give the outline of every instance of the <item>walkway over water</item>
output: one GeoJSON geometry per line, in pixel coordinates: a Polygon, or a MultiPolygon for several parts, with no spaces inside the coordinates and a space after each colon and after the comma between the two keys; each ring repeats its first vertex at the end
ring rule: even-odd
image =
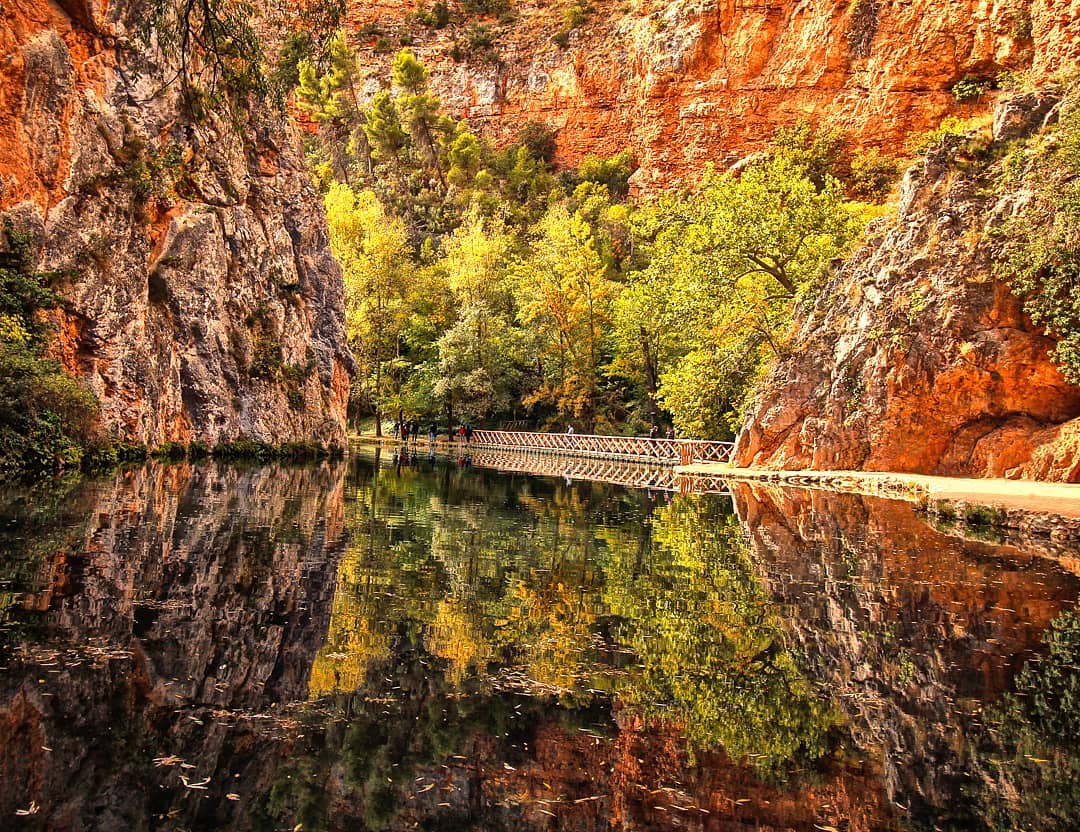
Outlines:
{"type": "Polygon", "coordinates": [[[473,433],[472,448],[520,451],[531,451],[544,454],[617,460],[665,466],[682,465],[707,462],[724,463],[729,461],[733,443],[702,440],[670,439],[651,439],[647,437],[531,432],[478,430],[473,433]]]}
{"type": "Polygon", "coordinates": [[[677,474],[672,466],[649,465],[621,460],[542,453],[531,450],[507,451],[478,449],[471,452],[472,465],[509,472],[562,477],[576,481],[585,480],[658,491],[688,493],[729,493],[726,485],[718,478],[701,479],[677,474]]]}

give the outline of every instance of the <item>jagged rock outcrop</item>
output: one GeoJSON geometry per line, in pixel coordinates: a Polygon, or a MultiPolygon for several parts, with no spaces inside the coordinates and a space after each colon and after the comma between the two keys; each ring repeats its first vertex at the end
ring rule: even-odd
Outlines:
{"type": "Polygon", "coordinates": [[[199,439],[213,443],[230,439],[343,441],[348,379],[353,365],[345,341],[341,273],[329,253],[327,228],[295,134],[282,115],[255,101],[238,124],[223,105],[198,119],[187,114],[177,87],[163,88],[156,64],[164,60],[130,33],[126,16],[139,13],[131,0],[86,5],[75,0],[59,5],[17,0],[0,11],[0,50],[8,56],[0,68],[0,210],[16,230],[30,235],[40,268],[65,274],[60,289],[68,304],[57,316],[58,354],[69,371],[85,380],[101,402],[104,427],[118,438],[148,444],[199,439]]]}
{"type": "MultiPolygon", "coordinates": [[[[1067,383],[1048,355],[1055,343],[1023,313],[1021,302],[994,274],[1004,242],[992,232],[1029,199],[1031,183],[1021,182],[1004,192],[997,185],[1002,165],[964,157],[964,140],[951,135],[906,174],[897,216],[873,232],[870,241],[828,279],[812,308],[805,310],[785,356],[771,372],[737,440],[735,459],[738,465],[789,468],[888,470],[937,474],[1041,479],[1074,482],[1080,480],[1080,388],[1067,383]]],[[[1015,137],[1022,126],[1037,127],[1053,108],[1045,92],[1004,108],[998,117],[999,136],[1015,137]]]]}
{"type": "Polygon", "coordinates": [[[958,105],[950,88],[966,74],[991,81],[1002,70],[1028,70],[1039,80],[1080,57],[1079,0],[993,3],[976,0],[848,0],[757,2],[729,0],[658,3],[647,0],[597,0],[582,4],[584,22],[569,33],[565,50],[551,41],[565,26],[566,4],[513,2],[511,21],[485,20],[494,28],[494,51],[472,49],[467,25],[433,31],[405,21],[415,4],[384,0],[349,4],[349,23],[364,44],[371,93],[387,80],[391,44],[406,31],[418,55],[433,69],[433,86],[452,113],[499,140],[509,140],[531,119],[556,127],[558,161],[573,165],[587,153],[610,154],[632,146],[641,166],[634,181],[646,191],[698,175],[706,163],[732,161],[764,147],[777,128],[806,117],[845,132],[856,146],[877,146],[896,156],[906,137],[935,127],[945,115],[970,108],[958,105]]]}

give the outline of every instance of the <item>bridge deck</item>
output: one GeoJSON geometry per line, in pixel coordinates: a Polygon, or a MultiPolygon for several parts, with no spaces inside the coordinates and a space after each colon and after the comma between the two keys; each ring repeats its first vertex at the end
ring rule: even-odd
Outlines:
{"type": "Polygon", "coordinates": [[[479,430],[474,432],[471,443],[472,448],[515,451],[527,451],[545,454],[615,460],[663,466],[685,465],[701,462],[728,462],[733,443],[702,440],[672,439],[651,439],[647,437],[532,432],[479,430]]]}

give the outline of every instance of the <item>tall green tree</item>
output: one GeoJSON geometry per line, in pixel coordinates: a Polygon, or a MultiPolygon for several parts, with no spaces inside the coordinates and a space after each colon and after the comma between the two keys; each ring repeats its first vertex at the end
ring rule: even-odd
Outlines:
{"type": "Polygon", "coordinates": [[[462,418],[483,421],[493,414],[512,411],[516,403],[517,386],[522,374],[520,366],[521,338],[515,320],[515,306],[510,284],[509,261],[515,240],[500,218],[486,218],[474,209],[466,218],[465,223],[443,242],[444,255],[439,263],[458,310],[457,320],[439,339],[439,378],[435,392],[445,402],[448,415],[456,413],[462,418]]]}
{"type": "Polygon", "coordinates": [[[356,405],[375,416],[377,433],[381,430],[382,414],[400,405],[401,377],[401,336],[407,317],[405,268],[408,255],[408,236],[403,221],[387,214],[375,195],[369,191],[355,192],[346,185],[338,184],[331,187],[326,199],[331,248],[342,269],[345,284],[346,332],[359,365],[354,385],[356,405]]]}
{"type": "Polygon", "coordinates": [[[521,322],[535,328],[540,387],[525,400],[551,405],[561,417],[580,420],[588,431],[595,430],[601,396],[602,371],[607,359],[607,341],[617,284],[611,281],[588,222],[577,213],[571,214],[563,204],[555,204],[537,224],[531,256],[519,262],[516,271],[521,322]]]}
{"type": "MultiPolygon", "coordinates": [[[[677,321],[682,333],[682,347],[660,357],[667,364],[658,368],[661,397],[682,433],[707,437],[728,437],[737,426],[745,399],[766,362],[782,350],[795,297],[809,290],[831,260],[845,252],[862,231],[863,219],[845,203],[840,183],[830,177],[817,186],[803,166],[781,154],[751,166],[739,174],[709,172],[699,193],[668,195],[642,214],[637,225],[650,254],[651,265],[638,283],[654,291],[668,286],[661,310],[668,326],[677,321]]],[[[649,312],[642,308],[636,319],[644,321],[649,312]]]]}

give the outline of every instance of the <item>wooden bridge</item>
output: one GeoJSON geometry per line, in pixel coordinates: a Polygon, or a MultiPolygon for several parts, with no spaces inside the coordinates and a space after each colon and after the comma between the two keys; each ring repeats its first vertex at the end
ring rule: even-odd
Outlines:
{"type": "Polygon", "coordinates": [[[652,439],[645,437],[532,432],[476,430],[473,434],[471,448],[511,451],[526,451],[544,454],[613,460],[663,466],[686,465],[696,462],[728,462],[734,443],[702,440],[670,439],[652,439]]]}
{"type": "Polygon", "coordinates": [[[470,458],[473,465],[508,472],[560,477],[575,481],[586,480],[660,491],[683,491],[686,487],[682,480],[688,479],[677,475],[671,466],[646,465],[618,460],[549,454],[526,450],[505,451],[477,449],[472,452],[470,458]]]}

